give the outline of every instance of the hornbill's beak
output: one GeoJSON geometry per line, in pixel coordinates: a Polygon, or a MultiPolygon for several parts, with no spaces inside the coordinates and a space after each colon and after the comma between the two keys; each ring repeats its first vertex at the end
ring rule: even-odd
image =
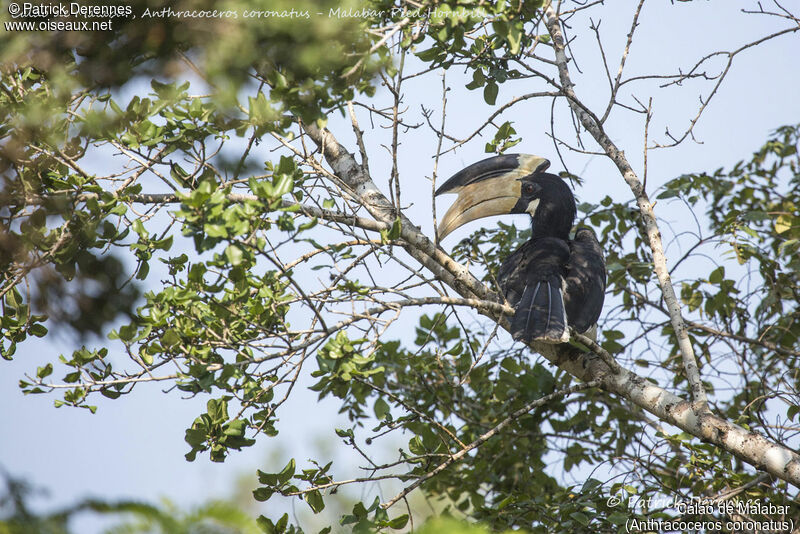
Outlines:
{"type": "Polygon", "coordinates": [[[485,217],[510,213],[521,197],[521,178],[544,170],[550,165],[549,161],[538,156],[523,154],[507,154],[486,159],[466,167],[447,180],[436,192],[436,196],[446,193],[458,193],[457,199],[446,213],[439,226],[438,232],[440,240],[459,227],[471,221],[485,217]]]}

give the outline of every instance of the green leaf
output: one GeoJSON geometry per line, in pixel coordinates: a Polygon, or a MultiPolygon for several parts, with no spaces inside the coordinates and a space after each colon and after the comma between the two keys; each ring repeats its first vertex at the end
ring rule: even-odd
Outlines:
{"type": "Polygon", "coordinates": [[[376,417],[380,420],[385,419],[390,412],[390,407],[386,401],[380,397],[375,401],[374,408],[374,412],[376,417]]]}
{"type": "Polygon", "coordinates": [[[314,513],[316,514],[320,512],[324,509],[325,505],[321,494],[318,490],[314,490],[305,494],[304,498],[311,508],[314,513]]]}
{"type": "Polygon", "coordinates": [[[228,246],[225,250],[225,255],[229,263],[234,266],[238,266],[242,263],[244,256],[242,249],[237,245],[233,244],[228,246]]]}
{"type": "Polygon", "coordinates": [[[506,497],[500,501],[497,505],[497,510],[499,511],[504,509],[509,505],[513,503],[517,500],[516,496],[511,495],[507,497],[506,497]]]}
{"type": "Polygon", "coordinates": [[[509,50],[511,54],[515,55],[519,53],[523,34],[521,25],[515,23],[510,26],[508,34],[506,35],[506,39],[509,44],[509,50]]]}
{"type": "Polygon", "coordinates": [[[291,191],[293,187],[294,183],[292,175],[285,174],[279,176],[277,180],[273,185],[273,197],[278,198],[291,191]]]}
{"type": "Polygon", "coordinates": [[[483,72],[479,67],[473,71],[473,81],[466,85],[466,88],[470,90],[476,89],[483,86],[485,83],[486,79],[483,72]]]}
{"type": "Polygon", "coordinates": [[[260,502],[264,502],[270,499],[275,492],[269,488],[265,487],[261,487],[253,490],[253,495],[256,500],[260,502]]]}
{"type": "Polygon", "coordinates": [[[628,519],[627,515],[620,512],[612,512],[607,518],[609,522],[617,525],[621,525],[625,524],[628,519]]]}
{"type": "Polygon", "coordinates": [[[627,484],[622,487],[630,494],[633,495],[637,495],[639,492],[637,488],[633,486],[627,484]]]}
{"type": "Polygon", "coordinates": [[[292,458],[277,476],[279,483],[283,484],[287,482],[294,476],[296,467],[294,458],[292,458]]]}
{"type": "Polygon", "coordinates": [[[346,430],[338,428],[334,430],[338,437],[354,439],[354,434],[352,429],[348,429],[346,430]]]}
{"type": "Polygon", "coordinates": [[[395,240],[400,238],[402,231],[402,227],[400,218],[398,216],[393,222],[391,228],[388,233],[387,238],[389,240],[395,240]]]}
{"type": "Polygon", "coordinates": [[[45,336],[48,332],[48,329],[43,325],[39,323],[31,325],[28,331],[33,336],[41,338],[45,336]]]}
{"type": "Polygon", "coordinates": [[[486,85],[484,89],[484,99],[488,104],[493,105],[495,104],[499,89],[497,83],[493,81],[489,81],[486,85]]]}
{"type": "Polygon", "coordinates": [[[45,365],[45,366],[37,368],[37,377],[41,379],[42,379],[52,374],[53,370],[53,364],[49,363],[45,365]]]}
{"type": "Polygon", "coordinates": [[[775,221],[775,229],[776,233],[780,234],[789,231],[792,227],[793,218],[789,215],[785,214],[781,214],[775,221]]]}
{"type": "Polygon", "coordinates": [[[409,520],[409,514],[404,514],[393,519],[389,521],[388,526],[394,529],[400,529],[405,528],[409,520]]]}
{"type": "Polygon", "coordinates": [[[710,283],[715,284],[719,284],[724,278],[725,271],[724,266],[720,266],[711,272],[708,279],[710,283]]]}
{"type": "Polygon", "coordinates": [[[274,523],[269,519],[262,515],[257,518],[256,523],[266,534],[282,534],[286,532],[286,528],[288,524],[288,514],[284,512],[284,515],[279,519],[277,523],[274,523]]]}
{"type": "Polygon", "coordinates": [[[118,330],[119,339],[125,342],[129,342],[133,340],[139,330],[135,324],[130,324],[121,326],[118,330]]]}
{"type": "Polygon", "coordinates": [[[432,47],[432,48],[422,51],[416,53],[417,57],[424,62],[428,62],[432,61],[436,58],[441,54],[441,50],[436,47],[432,47]]]}
{"type": "Polygon", "coordinates": [[[579,523],[584,526],[588,526],[589,524],[589,518],[584,514],[580,512],[574,512],[569,515],[569,517],[573,519],[579,523]]]}

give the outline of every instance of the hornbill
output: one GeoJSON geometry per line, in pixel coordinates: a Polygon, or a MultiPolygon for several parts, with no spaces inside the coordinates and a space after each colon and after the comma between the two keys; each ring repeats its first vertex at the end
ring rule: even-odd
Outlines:
{"type": "Polygon", "coordinates": [[[462,225],[479,218],[503,214],[529,214],[532,220],[532,237],[503,261],[497,276],[499,285],[509,303],[516,309],[511,324],[511,332],[514,339],[528,343],[534,340],[551,343],[563,343],[569,340],[569,326],[581,333],[589,331],[595,324],[601,312],[606,284],[606,271],[603,253],[594,231],[587,227],[579,227],[571,240],[569,234],[576,216],[575,199],[567,184],[558,176],[544,172],[549,166],[549,161],[541,157],[522,154],[509,154],[489,158],[468,166],[448,179],[434,194],[457,193],[458,197],[439,224],[439,239],[443,238],[462,225]]]}

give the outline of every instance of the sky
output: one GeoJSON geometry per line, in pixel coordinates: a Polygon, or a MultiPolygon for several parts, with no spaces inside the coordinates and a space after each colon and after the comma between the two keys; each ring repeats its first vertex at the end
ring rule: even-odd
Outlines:
{"type": "MultiPolygon", "coordinates": [[[[16,385],[23,375],[75,348],[71,339],[54,336],[21,344],[13,362],[0,361],[0,468],[49,492],[34,502],[43,509],[66,505],[88,496],[156,501],[164,496],[185,507],[232,494],[242,476],[254,481],[254,470],[269,464],[280,468],[290,456],[310,457],[319,446],[321,434],[337,416],[337,406],[330,402],[317,403],[315,392],[300,390],[279,424],[280,436],[231,455],[224,464],[214,464],[202,453],[193,464],[185,460],[184,431],[205,407],[206,398],[181,399],[178,392],[164,394],[159,385],[146,384],[133,394],[114,401],[97,398],[98,412],[66,408],[54,409],[52,395],[23,396],[16,385]]],[[[680,174],[732,165],[758,148],[773,128],[800,121],[800,101],[795,94],[800,83],[800,35],[791,34],[738,54],[725,81],[697,125],[695,134],[700,143],[687,141],[676,149],[651,151],[647,160],[651,196],[655,186],[680,174]]],[[[700,58],[716,50],[732,50],[787,23],[776,18],[743,14],[738,9],[753,2],[646,2],[626,68],[630,73],[687,71],[700,58]]],[[[677,133],[697,111],[699,94],[707,95],[713,81],[651,91],[646,86],[633,92],[639,97],[654,94],[651,139],[663,140],[666,127],[677,133]]],[[[430,137],[412,134],[403,139],[400,165],[405,197],[414,204],[407,214],[432,234],[429,186],[417,187],[422,176],[430,176],[431,162],[415,155],[431,153],[430,137]]],[[[555,171],[562,170],[547,134],[550,128],[549,105],[533,103],[519,107],[510,118],[525,141],[515,149],[548,157],[555,171]]],[[[565,155],[571,171],[582,175],[587,181],[577,195],[584,201],[610,193],[621,199],[630,193],[606,158],[565,155]]],[[[594,105],[603,102],[608,87],[593,34],[578,34],[574,45],[583,74],[576,77],[576,92],[594,105]]],[[[455,131],[474,129],[486,115],[469,112],[482,103],[481,93],[464,91],[461,76],[454,70],[448,73],[448,126],[455,131]]],[[[635,3],[617,0],[600,16],[604,48],[615,75],[619,53],[624,45],[635,3]]],[[[610,120],[608,130],[637,168],[641,169],[644,121],[640,115],[621,112],[610,120]]],[[[441,78],[430,76],[409,81],[405,103],[418,115],[420,103],[440,114],[441,78]]],[[[484,139],[440,159],[440,179],[481,158],[484,139]]],[[[385,187],[388,165],[377,138],[370,140],[373,172],[379,185],[385,187]]],[[[334,117],[329,127],[355,152],[349,125],[334,117]]],[[[462,228],[443,244],[447,249],[486,221],[462,228]]],[[[104,523],[82,518],[80,532],[98,532],[104,523]]],[[[497,103],[509,101],[520,88],[503,85],[497,103]]],[[[680,223],[665,204],[655,211],[664,220],[680,223]]],[[[719,72],[726,58],[720,57],[709,64],[709,72],[719,72]]],[[[261,513],[277,518],[283,510],[262,509],[261,513]]],[[[452,199],[444,198],[438,205],[440,217],[452,199]]],[[[558,127],[570,119],[561,114],[558,127]]],[[[634,101],[626,94],[622,96],[628,104],[634,101]]],[[[568,138],[569,127],[560,130],[568,138]]],[[[573,36],[582,27],[574,25],[573,36]]]]}

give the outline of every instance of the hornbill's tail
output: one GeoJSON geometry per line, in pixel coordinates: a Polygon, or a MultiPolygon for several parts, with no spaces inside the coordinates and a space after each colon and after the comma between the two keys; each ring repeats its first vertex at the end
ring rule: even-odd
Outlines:
{"type": "Polygon", "coordinates": [[[557,276],[552,276],[546,280],[542,280],[530,285],[526,285],[523,291],[522,296],[516,306],[516,311],[511,323],[511,330],[512,336],[515,340],[529,343],[534,340],[552,343],[563,343],[569,341],[569,333],[566,312],[564,304],[562,280],[557,276]]]}

